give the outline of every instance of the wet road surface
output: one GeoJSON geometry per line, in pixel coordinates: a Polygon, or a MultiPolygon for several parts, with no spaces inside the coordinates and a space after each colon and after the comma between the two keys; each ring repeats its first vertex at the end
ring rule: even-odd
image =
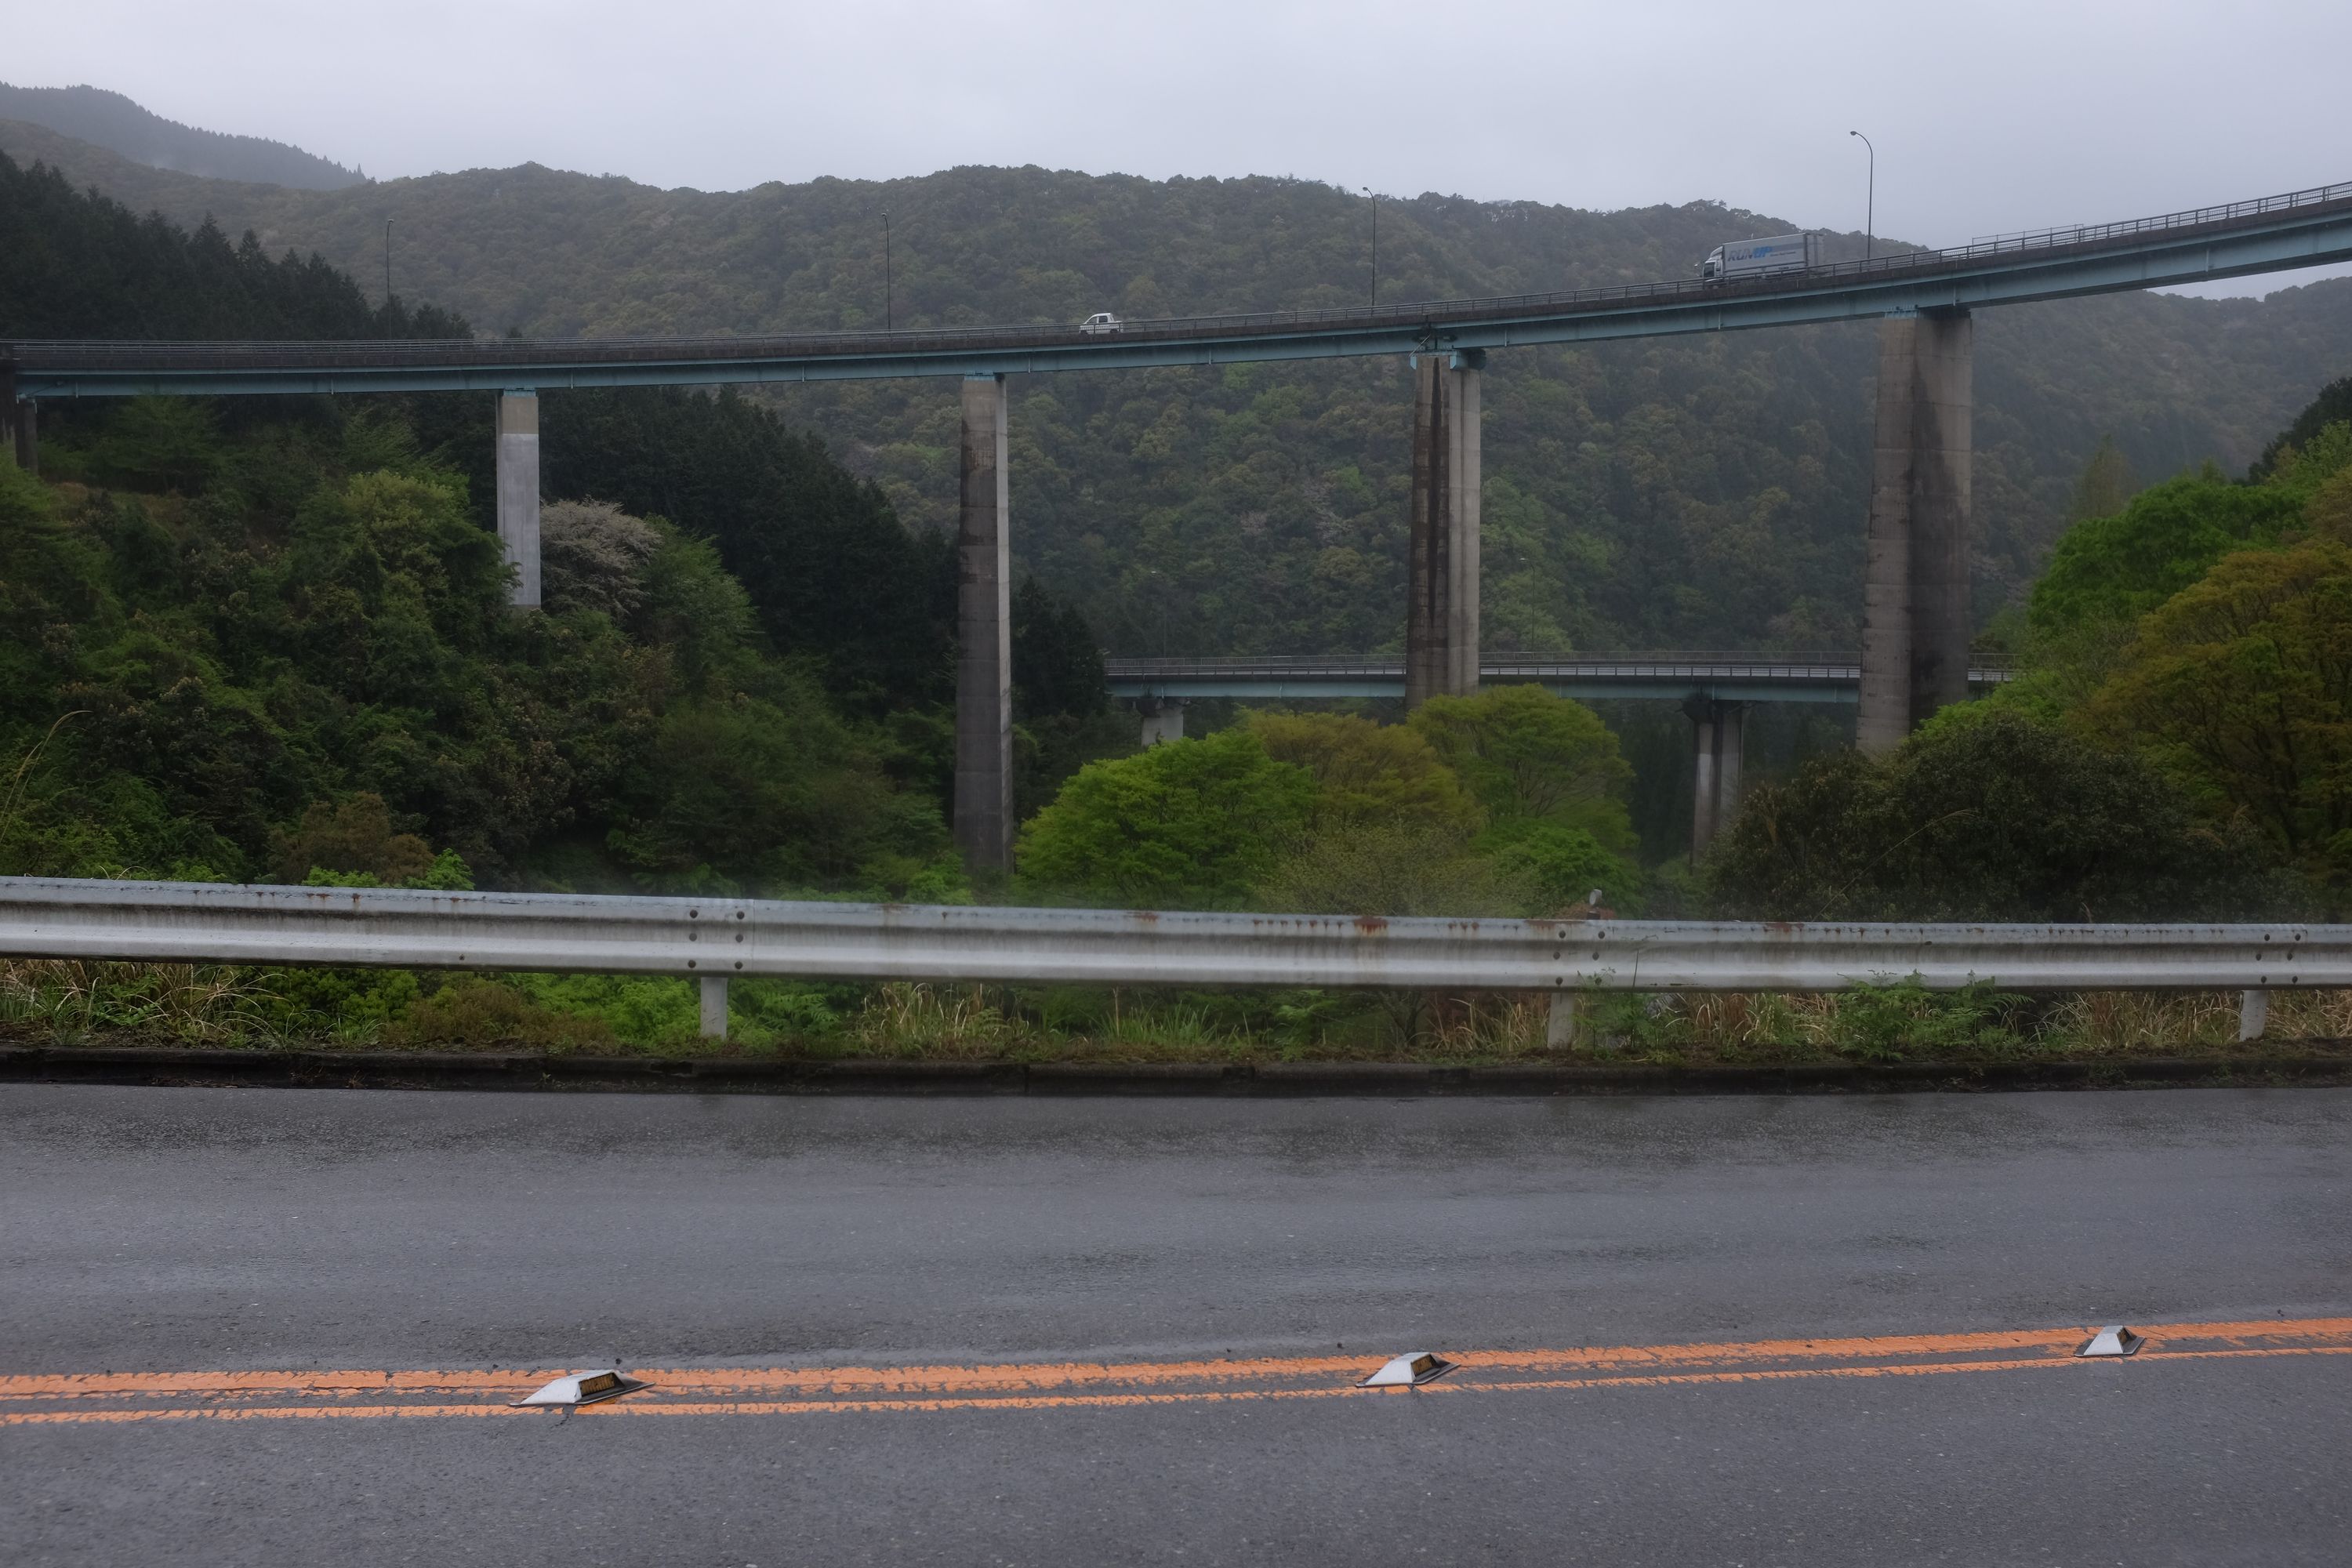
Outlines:
{"type": "Polygon", "coordinates": [[[429,1563],[2341,1563],[2352,1552],[2352,1091],[2328,1089],[1832,1099],[1329,1101],[939,1101],[6,1087],[0,1107],[0,1561],[429,1563]],[[507,1410],[536,1374],[619,1362],[656,1386],[578,1415],[507,1410]],[[1349,1385],[1391,1352],[1428,1348],[1465,1363],[1426,1391],[1356,1394],[1349,1385]],[[2072,1361],[2083,1327],[2177,1324],[2128,1363],[2072,1361]]]}

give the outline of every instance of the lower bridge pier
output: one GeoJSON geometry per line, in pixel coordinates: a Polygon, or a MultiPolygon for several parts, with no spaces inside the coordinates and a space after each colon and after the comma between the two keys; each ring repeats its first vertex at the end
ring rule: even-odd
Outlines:
{"type": "Polygon", "coordinates": [[[1746,704],[1695,693],[1683,705],[1692,722],[1694,741],[1694,793],[1692,855],[1695,859],[1705,854],[1717,834],[1727,826],[1737,810],[1741,786],[1746,704]]]}
{"type": "Polygon", "coordinates": [[[0,376],[0,461],[12,461],[30,473],[37,473],[37,405],[33,401],[17,397],[13,378],[0,376]]]}
{"type": "Polygon", "coordinates": [[[495,488],[498,531],[507,562],[517,573],[510,590],[510,604],[517,608],[537,609],[542,602],[540,540],[541,507],[541,434],[539,400],[535,388],[503,392],[498,401],[495,488]]]}
{"type": "Polygon", "coordinates": [[[1183,738],[1185,700],[1178,698],[1147,697],[1137,700],[1136,706],[1139,720],[1139,744],[1145,748],[1183,738]]]}

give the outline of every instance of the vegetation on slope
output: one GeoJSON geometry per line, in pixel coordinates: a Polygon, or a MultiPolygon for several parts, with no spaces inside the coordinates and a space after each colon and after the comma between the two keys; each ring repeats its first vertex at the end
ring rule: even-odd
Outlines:
{"type": "Polygon", "coordinates": [[[210,179],[260,183],[296,188],[329,190],[362,184],[363,175],[287,143],[197,129],[159,117],[121,94],[85,85],[58,88],[26,88],[0,83],[0,119],[25,121],[110,151],[141,164],[210,179]]]}
{"type": "Polygon", "coordinates": [[[1710,864],[1714,895],[1725,910],[1777,916],[2056,920],[2244,917],[2314,911],[2340,919],[2352,889],[2352,428],[2337,383],[2273,445],[2259,477],[2235,484],[2210,468],[2113,500],[2116,510],[2082,520],[2061,542],[2021,621],[2019,678],[1987,700],[1944,712],[1885,760],[1837,754],[1753,792],[1710,864]]]}

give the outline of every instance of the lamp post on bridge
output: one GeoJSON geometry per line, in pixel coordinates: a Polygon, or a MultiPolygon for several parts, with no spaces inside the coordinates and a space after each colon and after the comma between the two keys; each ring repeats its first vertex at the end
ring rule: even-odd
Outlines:
{"type": "Polygon", "coordinates": [[[1874,247],[1874,146],[1867,137],[1858,131],[1850,131],[1850,136],[1863,140],[1869,153],[1869,167],[1866,203],[1865,261],[1872,258],[1874,247]]]}
{"type": "Polygon", "coordinates": [[[885,229],[885,282],[886,331],[893,330],[890,232],[890,210],[885,207],[881,214],[885,229]]]}
{"type": "Polygon", "coordinates": [[[386,293],[386,310],[389,315],[393,299],[392,278],[391,235],[394,219],[387,216],[384,225],[383,256],[386,293]]]}
{"type": "Polygon", "coordinates": [[[1371,227],[1370,301],[1371,310],[1377,311],[1377,230],[1378,203],[1377,196],[1369,186],[1362,186],[1363,193],[1370,199],[1372,218],[1371,227]]]}

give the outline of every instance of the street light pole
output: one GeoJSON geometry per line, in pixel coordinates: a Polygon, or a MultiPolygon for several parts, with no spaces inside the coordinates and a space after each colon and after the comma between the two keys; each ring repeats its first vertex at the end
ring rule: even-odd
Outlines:
{"type": "Polygon", "coordinates": [[[391,237],[393,219],[387,216],[384,226],[384,269],[386,294],[386,308],[389,312],[393,298],[392,280],[391,237]]]}
{"type": "Polygon", "coordinates": [[[886,207],[882,211],[885,232],[886,331],[893,329],[891,275],[890,223],[890,211],[886,207]]]}
{"type": "Polygon", "coordinates": [[[1371,310],[1377,311],[1377,228],[1378,208],[1377,195],[1367,186],[1360,187],[1370,200],[1372,216],[1370,258],[1370,295],[1371,310]]]}
{"type": "Polygon", "coordinates": [[[1865,260],[1871,259],[1874,247],[1874,146],[1868,138],[1858,131],[1851,131],[1850,135],[1864,141],[1869,153],[1869,170],[1866,205],[1865,260]]]}

